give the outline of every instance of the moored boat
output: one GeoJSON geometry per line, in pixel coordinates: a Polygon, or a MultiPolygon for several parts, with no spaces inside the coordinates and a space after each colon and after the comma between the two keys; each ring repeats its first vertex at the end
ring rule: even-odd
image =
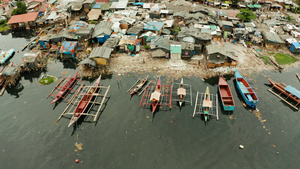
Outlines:
{"type": "Polygon", "coordinates": [[[209,87],[207,86],[205,93],[202,107],[205,109],[203,109],[204,113],[204,118],[205,122],[207,122],[209,118],[209,110],[211,109],[212,105],[212,101],[210,100],[210,96],[209,87]]]}
{"type": "Polygon", "coordinates": [[[14,49],[11,49],[7,51],[2,51],[0,54],[0,63],[3,64],[7,59],[11,57],[14,52],[14,49]]]}
{"type": "Polygon", "coordinates": [[[180,107],[182,106],[185,101],[184,102],[184,98],[186,94],[186,89],[184,88],[183,79],[182,77],[180,84],[179,83],[179,88],[177,90],[177,94],[179,97],[179,98],[178,102],[180,107]]]}
{"type": "Polygon", "coordinates": [[[286,85],[280,82],[281,83],[278,83],[274,81],[269,78],[267,78],[270,83],[271,83],[272,87],[279,91],[281,93],[276,93],[270,89],[268,90],[277,96],[288,104],[292,107],[298,110],[298,107],[300,103],[300,91],[297,89],[289,85],[286,85]],[[294,100],[292,102],[288,101],[288,99],[294,100]],[[281,95],[286,95],[282,97],[281,95]]]}
{"type": "Polygon", "coordinates": [[[132,96],[133,95],[139,91],[145,84],[146,83],[149,76],[150,75],[146,76],[143,80],[136,84],[135,85],[131,91],[130,95],[132,96]]]}
{"type": "Polygon", "coordinates": [[[245,79],[238,71],[236,68],[235,73],[236,84],[240,94],[241,94],[246,104],[252,108],[256,107],[257,104],[259,100],[256,94],[249,84],[245,79]]]}
{"type": "Polygon", "coordinates": [[[81,116],[86,109],[93,97],[94,97],[93,94],[98,92],[100,88],[98,87],[100,86],[101,74],[99,77],[93,85],[89,90],[83,97],[77,106],[74,113],[73,112],[73,116],[72,116],[68,126],[69,127],[77,121],[81,116]]]}
{"type": "Polygon", "coordinates": [[[233,98],[231,90],[227,82],[223,76],[221,75],[220,74],[218,86],[221,100],[223,107],[224,110],[227,111],[233,111],[235,107],[235,103],[233,98]]]}
{"type": "Polygon", "coordinates": [[[159,103],[161,92],[161,81],[160,76],[156,86],[155,90],[151,95],[150,101],[152,101],[152,113],[154,113],[159,103]]]}
{"type": "Polygon", "coordinates": [[[75,82],[77,78],[78,72],[73,76],[73,77],[68,80],[68,82],[63,85],[57,94],[56,94],[54,99],[51,104],[55,103],[64,97],[68,92],[71,88],[72,86],[75,82]]]}

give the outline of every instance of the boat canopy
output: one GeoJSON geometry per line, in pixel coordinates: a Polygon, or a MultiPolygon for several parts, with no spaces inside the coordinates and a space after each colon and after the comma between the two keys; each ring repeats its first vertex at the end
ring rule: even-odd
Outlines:
{"type": "Polygon", "coordinates": [[[294,87],[293,87],[289,85],[289,86],[286,87],[285,90],[291,93],[297,97],[300,98],[300,91],[294,87]]]}

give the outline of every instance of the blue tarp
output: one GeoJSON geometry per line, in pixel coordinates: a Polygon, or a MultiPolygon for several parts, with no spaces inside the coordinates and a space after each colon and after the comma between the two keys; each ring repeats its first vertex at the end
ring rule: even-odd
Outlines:
{"type": "Polygon", "coordinates": [[[101,5],[102,4],[98,3],[96,4],[91,8],[96,9],[100,9],[101,7],[101,5]]]}
{"type": "Polygon", "coordinates": [[[295,51],[295,49],[300,48],[300,42],[293,42],[290,47],[291,52],[294,53],[295,51]]]}
{"type": "Polygon", "coordinates": [[[77,41],[64,41],[59,52],[59,53],[69,55],[71,55],[75,61],[75,48],[77,47],[78,43],[77,41]]]}
{"type": "Polygon", "coordinates": [[[289,86],[286,87],[285,90],[291,93],[299,98],[300,98],[300,91],[293,87],[289,85],[289,86]]]}
{"type": "Polygon", "coordinates": [[[144,3],[139,2],[135,2],[135,3],[132,4],[135,5],[139,5],[143,6],[144,3]]]}

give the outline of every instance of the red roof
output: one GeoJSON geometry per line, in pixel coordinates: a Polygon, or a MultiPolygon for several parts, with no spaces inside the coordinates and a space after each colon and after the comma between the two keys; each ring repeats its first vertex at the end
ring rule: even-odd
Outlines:
{"type": "Polygon", "coordinates": [[[12,1],[10,0],[2,0],[2,3],[6,3],[12,1]]]}
{"type": "Polygon", "coordinates": [[[37,17],[39,12],[33,12],[31,13],[23,14],[19,15],[15,15],[11,17],[11,18],[8,22],[7,24],[21,23],[24,22],[35,21],[37,17]]]}
{"type": "Polygon", "coordinates": [[[46,9],[49,7],[49,3],[45,3],[40,9],[39,11],[43,12],[47,10],[46,9]]]}
{"type": "Polygon", "coordinates": [[[44,2],[46,0],[33,0],[29,1],[29,3],[32,2],[44,2]]]}
{"type": "Polygon", "coordinates": [[[96,3],[109,3],[109,0],[96,0],[96,3]]]}

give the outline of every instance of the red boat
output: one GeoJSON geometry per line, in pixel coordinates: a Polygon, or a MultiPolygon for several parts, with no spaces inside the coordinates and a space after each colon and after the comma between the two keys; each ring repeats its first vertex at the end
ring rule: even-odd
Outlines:
{"type": "Polygon", "coordinates": [[[150,101],[152,101],[152,113],[154,113],[159,103],[161,92],[161,83],[160,76],[156,86],[155,90],[151,95],[150,101]]]}
{"type": "Polygon", "coordinates": [[[71,118],[71,119],[68,126],[69,127],[77,121],[81,116],[86,109],[90,102],[94,96],[92,95],[98,92],[100,88],[99,85],[100,87],[101,74],[99,77],[93,85],[89,90],[83,97],[77,106],[73,115],[71,118]]]}
{"type": "Polygon", "coordinates": [[[274,81],[269,78],[267,78],[270,83],[271,83],[272,87],[272,88],[268,90],[273,93],[275,95],[281,99],[292,107],[298,110],[298,107],[297,107],[300,103],[300,91],[293,87],[289,85],[286,85],[280,82],[281,83],[278,83],[274,81]],[[274,88],[281,93],[276,93],[273,91],[271,90],[274,88]],[[294,101],[290,102],[286,99],[290,99],[294,101]],[[283,95],[285,96],[282,96],[283,95]]]}
{"type": "Polygon", "coordinates": [[[235,107],[235,103],[229,86],[227,82],[223,76],[221,74],[219,78],[219,83],[218,85],[221,99],[223,107],[224,110],[227,111],[233,111],[235,107]]]}
{"type": "Polygon", "coordinates": [[[72,86],[75,82],[77,78],[78,72],[71,78],[70,78],[68,82],[63,85],[58,93],[56,94],[54,99],[51,104],[55,103],[59,100],[63,98],[64,98],[64,97],[68,92],[71,88],[72,86]]]}

